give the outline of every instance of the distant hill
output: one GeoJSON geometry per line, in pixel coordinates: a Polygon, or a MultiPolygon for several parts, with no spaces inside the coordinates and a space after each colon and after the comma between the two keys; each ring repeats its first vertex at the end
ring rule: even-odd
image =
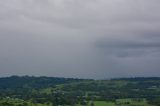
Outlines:
{"type": "MultiPolygon", "coordinates": [[[[44,76],[40,77],[30,76],[11,76],[9,77],[4,77],[0,78],[0,89],[21,89],[25,88],[40,89],[51,87],[55,87],[55,85],[64,84],[72,83],[74,82],[78,83],[76,82],[89,81],[95,81],[91,79],[84,79],[72,78],[68,78],[52,77],[48,77],[44,76]]],[[[156,81],[160,81],[160,77],[137,77],[133,78],[122,78],[110,79],[111,82],[112,81],[117,81],[115,80],[120,81],[118,80],[125,81],[144,81],[148,83],[147,81],[151,81],[152,80],[156,81]]],[[[105,81],[109,81],[109,80],[103,80],[105,81]]]]}
{"type": "Polygon", "coordinates": [[[160,77],[135,77],[131,78],[120,78],[110,79],[113,80],[123,80],[126,81],[124,80],[129,81],[141,81],[154,80],[160,80],[160,77]]]}
{"type": "Polygon", "coordinates": [[[83,81],[83,79],[67,78],[50,77],[42,77],[26,76],[10,76],[12,77],[8,77],[0,78],[0,89],[9,89],[24,88],[31,88],[38,89],[50,87],[53,87],[58,84],[63,84],[67,83],[76,82],[83,81]]]}

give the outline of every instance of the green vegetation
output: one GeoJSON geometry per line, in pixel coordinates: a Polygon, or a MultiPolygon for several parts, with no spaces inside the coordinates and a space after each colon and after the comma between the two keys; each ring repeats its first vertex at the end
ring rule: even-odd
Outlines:
{"type": "Polygon", "coordinates": [[[112,102],[100,101],[95,101],[94,104],[94,106],[114,106],[116,105],[112,102]]]}
{"type": "Polygon", "coordinates": [[[44,77],[35,77],[23,76],[25,77],[11,76],[13,77],[1,78],[0,79],[0,106],[59,106],[114,106],[160,106],[160,78],[126,78],[106,80],[102,80],[80,79],[66,78],[44,77]]]}

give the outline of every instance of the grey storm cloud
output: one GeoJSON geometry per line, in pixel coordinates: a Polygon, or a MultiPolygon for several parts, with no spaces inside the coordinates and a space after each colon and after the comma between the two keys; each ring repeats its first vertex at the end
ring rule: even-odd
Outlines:
{"type": "Polygon", "coordinates": [[[67,77],[90,78],[103,79],[103,78],[145,76],[160,76],[160,16],[159,12],[160,8],[160,0],[0,0],[0,76],[17,75],[26,75],[49,76],[67,77]]]}

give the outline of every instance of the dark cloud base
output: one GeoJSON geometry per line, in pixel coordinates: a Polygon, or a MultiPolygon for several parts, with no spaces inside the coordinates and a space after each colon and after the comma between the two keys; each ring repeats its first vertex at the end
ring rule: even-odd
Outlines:
{"type": "Polygon", "coordinates": [[[160,1],[158,0],[105,0],[88,0],[84,1],[80,0],[41,0],[37,1],[31,0],[24,1],[20,0],[6,0],[0,2],[0,76],[16,75],[25,75],[48,76],[70,77],[87,78],[94,78],[99,79],[119,77],[131,77],[160,76],[160,29],[160,16],[159,12],[160,8],[160,1]]]}

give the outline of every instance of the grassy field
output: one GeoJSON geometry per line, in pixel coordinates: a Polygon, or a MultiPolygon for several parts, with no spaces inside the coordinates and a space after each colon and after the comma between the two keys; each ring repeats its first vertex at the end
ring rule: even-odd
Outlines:
{"type": "Polygon", "coordinates": [[[116,102],[118,104],[129,106],[133,105],[136,106],[150,106],[145,99],[131,99],[127,98],[129,99],[117,99],[116,102]]]}
{"type": "Polygon", "coordinates": [[[115,104],[111,102],[99,101],[95,101],[94,104],[94,106],[115,106],[115,104]]]}
{"type": "MultiPolygon", "coordinates": [[[[94,101],[94,106],[115,106],[115,104],[111,102],[99,101],[94,101]]],[[[75,106],[83,106],[79,104],[78,104],[75,106]]],[[[89,102],[87,106],[90,106],[90,104],[89,102]]]]}

